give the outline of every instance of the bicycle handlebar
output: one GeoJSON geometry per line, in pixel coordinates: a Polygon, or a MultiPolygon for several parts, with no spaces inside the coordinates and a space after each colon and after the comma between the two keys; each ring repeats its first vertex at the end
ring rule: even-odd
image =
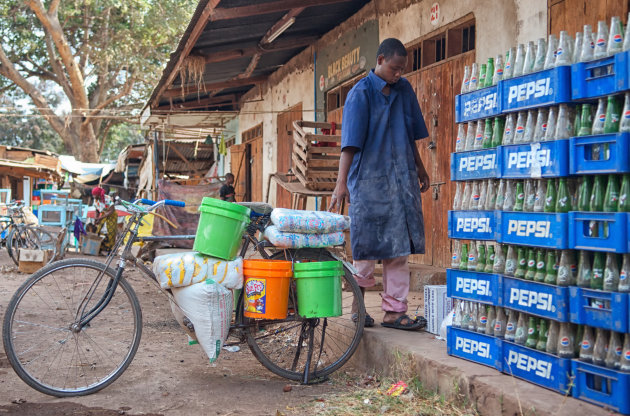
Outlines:
{"type": "MultiPolygon", "coordinates": [[[[180,207],[185,207],[185,202],[181,201],[171,200],[167,199],[162,201],[157,201],[161,202],[165,205],[180,207]]],[[[139,202],[148,205],[155,205],[158,202],[147,199],[143,198],[138,201],[139,202]]]]}

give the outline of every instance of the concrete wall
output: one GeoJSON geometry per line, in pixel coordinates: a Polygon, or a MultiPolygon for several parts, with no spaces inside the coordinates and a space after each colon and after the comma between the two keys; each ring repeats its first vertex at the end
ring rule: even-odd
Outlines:
{"type": "MultiPolygon", "coordinates": [[[[409,43],[470,13],[474,14],[476,21],[476,58],[478,62],[485,62],[487,58],[502,54],[512,46],[547,36],[547,0],[439,0],[440,14],[437,27],[430,23],[430,9],[435,0],[373,0],[353,16],[325,35],[315,44],[293,58],[281,68],[272,74],[261,89],[255,88],[243,97],[237,137],[238,144],[241,132],[263,122],[264,147],[263,152],[263,193],[266,193],[266,185],[270,174],[276,172],[277,114],[301,102],[303,107],[303,119],[314,120],[314,67],[313,54],[320,48],[331,44],[344,33],[355,29],[367,20],[378,18],[379,22],[379,38],[397,37],[404,43],[409,43]]],[[[275,187],[271,188],[269,202],[275,203],[275,187]]]]}

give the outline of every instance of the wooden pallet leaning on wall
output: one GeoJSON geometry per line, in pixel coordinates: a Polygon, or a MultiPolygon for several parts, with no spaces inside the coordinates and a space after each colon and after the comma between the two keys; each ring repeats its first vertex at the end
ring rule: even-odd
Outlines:
{"type": "Polygon", "coordinates": [[[336,135],[317,134],[308,132],[304,129],[315,131],[315,129],[332,129],[331,123],[321,122],[314,122],[298,120],[293,122],[294,132],[293,137],[294,141],[292,157],[293,163],[293,171],[300,182],[308,189],[320,191],[334,191],[338,172],[341,149],[341,124],[336,125],[336,135]],[[317,146],[314,142],[319,143],[323,142],[334,143],[334,145],[324,146],[317,146]]]}

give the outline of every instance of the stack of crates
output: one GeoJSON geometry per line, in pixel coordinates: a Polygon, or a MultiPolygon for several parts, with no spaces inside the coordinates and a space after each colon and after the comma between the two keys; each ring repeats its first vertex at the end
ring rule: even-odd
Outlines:
{"type": "MultiPolygon", "coordinates": [[[[620,270],[622,265],[621,254],[630,252],[630,213],[577,211],[578,181],[589,175],[617,175],[621,185],[621,175],[630,172],[630,132],[580,136],[573,133],[559,140],[502,145],[478,150],[456,152],[451,155],[451,180],[470,184],[493,180],[496,187],[500,181],[531,181],[558,189],[559,179],[568,184],[571,211],[565,212],[506,211],[485,205],[475,210],[449,210],[449,238],[458,240],[462,244],[473,240],[481,246],[504,250],[510,246],[523,248],[525,252],[545,254],[532,262],[532,256],[526,256],[530,267],[540,268],[540,259],[549,259],[546,254],[555,254],[555,263],[550,266],[557,272],[562,252],[574,254],[571,273],[576,274],[580,251],[588,251],[592,262],[593,252],[614,253],[620,270]],[[606,157],[594,158],[593,147],[601,148],[606,157]]],[[[550,323],[598,328],[619,333],[622,343],[630,328],[629,294],[577,286],[575,282],[565,285],[552,284],[493,272],[492,267],[472,269],[451,268],[447,272],[448,296],[466,302],[485,311],[487,306],[505,308],[550,323]]],[[[623,93],[630,90],[630,56],[627,51],[595,61],[557,67],[501,81],[497,85],[456,96],[456,123],[483,122],[488,118],[503,118],[518,112],[563,107],[571,112],[580,111],[582,103],[597,104],[598,98],[618,93],[623,107],[623,93]]],[[[574,359],[561,358],[554,354],[520,345],[481,331],[472,331],[463,327],[449,327],[447,346],[448,354],[480,363],[539,385],[626,414],[630,414],[630,374],[578,360],[581,339],[575,339],[576,354],[574,359]]],[[[630,111],[620,116],[630,118],[630,111]]],[[[517,123],[516,130],[525,128],[517,123]]]]}

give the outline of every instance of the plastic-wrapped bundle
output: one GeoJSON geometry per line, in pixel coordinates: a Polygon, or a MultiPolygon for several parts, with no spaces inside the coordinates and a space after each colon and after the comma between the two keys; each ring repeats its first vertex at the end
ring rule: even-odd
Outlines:
{"type": "Polygon", "coordinates": [[[281,231],[275,226],[273,225],[266,228],[263,236],[275,246],[281,248],[314,248],[329,247],[343,244],[344,240],[344,236],[343,232],[339,231],[331,233],[317,234],[295,233],[281,231]]]}
{"type": "Polygon", "coordinates": [[[350,218],[342,215],[324,211],[293,210],[282,208],[275,208],[271,214],[271,221],[276,226],[279,231],[306,234],[323,234],[343,231],[349,228],[350,224],[350,218]]]}
{"type": "Polygon", "coordinates": [[[238,289],[242,288],[243,280],[243,260],[239,257],[231,261],[227,261],[203,255],[196,252],[184,252],[182,253],[174,253],[156,257],[153,264],[153,270],[160,282],[161,287],[165,289],[188,286],[197,283],[201,282],[207,279],[211,279],[228,289],[238,289]]]}

